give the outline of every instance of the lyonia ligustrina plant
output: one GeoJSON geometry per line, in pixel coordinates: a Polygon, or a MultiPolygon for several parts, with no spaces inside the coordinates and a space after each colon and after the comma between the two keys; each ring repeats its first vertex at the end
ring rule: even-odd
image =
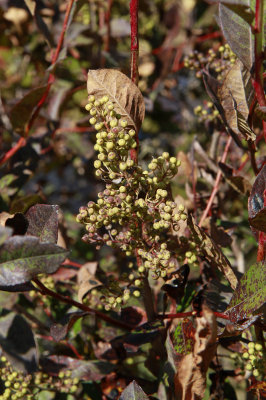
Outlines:
{"type": "Polygon", "coordinates": [[[168,0],[144,1],[140,8],[137,0],[82,1],[37,2],[26,0],[22,5],[0,4],[0,25],[5,35],[0,34],[0,64],[1,90],[0,107],[2,127],[0,168],[0,400],[156,400],[263,399],[266,393],[265,310],[266,288],[266,179],[265,152],[266,134],[263,59],[265,44],[265,13],[263,1],[236,0],[175,2],[168,0]],[[212,21],[215,2],[219,27],[212,21]]]}

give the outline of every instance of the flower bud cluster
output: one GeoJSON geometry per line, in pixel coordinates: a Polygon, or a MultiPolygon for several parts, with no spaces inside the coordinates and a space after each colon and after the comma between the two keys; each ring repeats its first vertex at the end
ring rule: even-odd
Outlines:
{"type": "Polygon", "coordinates": [[[222,80],[225,73],[229,67],[235,63],[236,59],[236,55],[232,51],[229,45],[225,44],[224,46],[220,46],[217,53],[213,49],[209,49],[207,55],[201,52],[195,51],[184,58],[184,65],[185,67],[196,71],[196,78],[202,78],[202,72],[208,65],[208,69],[213,72],[218,80],[222,80]]]}
{"type": "Polygon", "coordinates": [[[200,105],[194,108],[194,114],[199,117],[199,122],[212,121],[214,121],[219,115],[219,111],[217,110],[212,102],[207,102],[205,106],[204,107],[200,106],[200,105]]]}
{"type": "Polygon", "coordinates": [[[98,157],[94,164],[96,175],[106,182],[104,190],[98,193],[98,198],[96,202],[90,201],[87,205],[80,208],[76,219],[85,225],[87,232],[83,240],[100,246],[104,244],[118,248],[124,252],[126,256],[138,256],[138,270],[126,277],[127,284],[126,289],[114,290],[110,288],[111,294],[103,293],[103,302],[106,310],[114,308],[127,301],[132,293],[137,298],[140,294],[142,279],[149,269],[155,279],[166,276],[169,270],[176,266],[176,253],[167,249],[167,233],[172,230],[178,230],[180,222],[188,219],[183,204],[178,207],[171,199],[171,194],[169,188],[170,181],[176,175],[181,162],[166,152],[157,158],[153,158],[145,170],[130,158],[130,150],[136,148],[135,131],[116,112],[114,106],[106,95],[97,100],[91,95],[85,108],[92,116],[90,122],[97,131],[95,149],[98,153],[98,157]]]}
{"type": "Polygon", "coordinates": [[[266,356],[264,351],[263,353],[263,348],[262,344],[259,343],[249,342],[247,350],[242,355],[243,360],[245,360],[245,367],[246,371],[252,372],[252,374],[256,379],[263,380],[264,377],[265,379],[266,363],[266,356]]]}
{"type": "Polygon", "coordinates": [[[4,389],[0,395],[0,400],[16,400],[21,399],[30,400],[34,400],[39,392],[45,389],[63,393],[77,393],[79,380],[78,378],[71,378],[71,371],[61,372],[59,373],[58,377],[50,376],[46,373],[40,372],[31,375],[31,374],[24,375],[21,371],[15,371],[10,363],[5,356],[1,356],[0,361],[0,384],[2,382],[4,389]]]}

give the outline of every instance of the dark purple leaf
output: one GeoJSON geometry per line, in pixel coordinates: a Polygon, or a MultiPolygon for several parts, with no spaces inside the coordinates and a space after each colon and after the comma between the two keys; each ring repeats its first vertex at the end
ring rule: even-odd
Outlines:
{"type": "Polygon", "coordinates": [[[254,312],[256,312],[266,301],[266,263],[258,263],[251,266],[248,271],[244,274],[239,283],[234,293],[226,312],[229,316],[232,322],[237,322],[242,320],[248,318],[252,317],[254,312]]]}
{"type": "Polygon", "coordinates": [[[54,340],[58,342],[64,339],[67,335],[67,334],[72,327],[75,322],[80,318],[85,316],[89,314],[86,312],[72,312],[74,313],[69,313],[64,316],[59,323],[55,323],[50,327],[50,331],[51,335],[54,339],[54,340]]]}
{"type": "Polygon", "coordinates": [[[249,180],[242,176],[233,176],[233,168],[231,168],[227,165],[223,163],[219,162],[218,164],[222,172],[225,179],[230,186],[239,193],[243,194],[244,195],[249,195],[249,194],[251,190],[251,185],[249,180]]]}
{"type": "Polygon", "coordinates": [[[72,371],[72,377],[77,377],[82,380],[92,381],[96,381],[100,380],[104,378],[115,369],[115,366],[108,362],[100,361],[96,360],[86,361],[80,360],[65,356],[54,355],[49,357],[49,360],[55,362],[53,363],[59,364],[61,369],[69,370],[72,371]]]}
{"type": "Polygon", "coordinates": [[[134,379],[126,388],[125,388],[120,397],[119,400],[146,400],[150,399],[148,397],[142,389],[136,382],[134,379]]]}
{"type": "Polygon", "coordinates": [[[45,243],[56,243],[58,236],[58,222],[59,206],[55,205],[37,204],[32,207],[27,211],[26,215],[27,221],[28,219],[29,225],[27,231],[27,235],[30,235],[39,237],[41,242],[45,243]]]}
{"type": "Polygon", "coordinates": [[[12,218],[8,218],[5,223],[5,226],[13,229],[13,235],[23,235],[26,233],[28,226],[28,222],[24,215],[21,213],[16,213],[12,218]]]}
{"type": "Polygon", "coordinates": [[[0,226],[0,247],[12,234],[12,229],[10,228],[0,226]]]}
{"type": "Polygon", "coordinates": [[[266,208],[263,208],[258,212],[254,218],[250,218],[249,221],[250,225],[255,228],[255,229],[263,232],[266,233],[266,208]]]}
{"type": "Polygon", "coordinates": [[[37,356],[36,345],[32,331],[30,326],[26,320],[21,316],[12,312],[0,318],[0,344],[5,354],[14,367],[29,373],[35,371],[37,368],[37,356]]]}
{"type": "Polygon", "coordinates": [[[40,13],[41,9],[41,4],[37,0],[36,4],[35,13],[34,11],[34,16],[36,23],[37,26],[39,30],[44,36],[46,40],[50,47],[51,48],[53,48],[55,46],[53,37],[40,13]]]}
{"type": "Polygon", "coordinates": [[[31,116],[35,108],[47,89],[47,85],[40,87],[36,88],[27,93],[20,101],[15,104],[10,113],[10,120],[14,129],[20,133],[22,133],[24,129],[25,124],[27,123],[31,116]]]}
{"type": "MultiPolygon", "coordinates": [[[[266,189],[266,165],[264,165],[264,166],[261,170],[257,176],[252,188],[250,196],[248,201],[248,205],[249,221],[253,220],[256,216],[264,207],[264,192],[266,189]]],[[[251,227],[251,228],[253,232],[257,238],[258,240],[258,234],[257,230],[251,227]]]]}
{"type": "Polygon", "coordinates": [[[15,286],[29,281],[41,273],[52,273],[56,271],[64,260],[67,254],[66,250],[52,243],[41,243],[37,237],[23,236],[13,236],[5,241],[5,242],[0,249],[0,286],[15,286]]]}
{"type": "Polygon", "coordinates": [[[26,282],[24,283],[15,285],[7,286],[0,286],[0,290],[2,291],[11,292],[24,292],[33,290],[37,290],[36,289],[32,284],[31,282],[26,282]]]}
{"type": "Polygon", "coordinates": [[[252,326],[261,316],[261,314],[258,314],[244,321],[243,323],[239,324],[233,323],[235,324],[227,323],[225,326],[222,331],[218,334],[220,340],[221,338],[228,337],[237,336],[241,333],[240,332],[245,330],[252,326]]]}

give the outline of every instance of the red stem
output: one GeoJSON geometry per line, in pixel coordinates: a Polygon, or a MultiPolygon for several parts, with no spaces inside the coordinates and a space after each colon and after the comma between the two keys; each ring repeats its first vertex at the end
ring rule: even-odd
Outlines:
{"type": "MultiPolygon", "coordinates": [[[[203,314],[202,312],[198,313],[194,311],[191,312],[178,313],[170,314],[158,315],[155,317],[162,319],[169,319],[182,318],[186,318],[192,316],[196,317],[204,315],[203,314]]],[[[217,312],[214,312],[214,314],[217,318],[221,318],[225,319],[230,320],[229,316],[228,316],[225,314],[217,312]]]]}
{"type": "Polygon", "coordinates": [[[131,79],[137,86],[139,77],[138,72],[138,62],[139,50],[138,29],[138,0],[131,0],[130,3],[130,14],[131,36],[131,79]]]}
{"type": "Polygon", "coordinates": [[[83,267],[82,266],[82,264],[72,261],[68,259],[67,259],[61,264],[64,265],[68,265],[73,266],[79,268],[83,267]]]}
{"type": "MultiPolygon", "coordinates": [[[[201,218],[199,223],[199,227],[201,227],[204,221],[208,215],[212,205],[213,201],[218,190],[220,181],[222,176],[222,173],[220,169],[217,174],[214,186],[212,192],[205,210],[201,218]]],[[[232,141],[232,137],[230,136],[227,141],[221,161],[223,164],[226,160],[227,155],[232,141]]]]}
{"type": "MultiPolygon", "coordinates": [[[[263,17],[262,19],[264,2],[261,0],[256,0],[255,17],[255,25],[254,29],[255,43],[255,76],[253,82],[253,84],[256,95],[257,100],[260,106],[265,107],[266,105],[266,101],[264,92],[263,87],[263,51],[262,46],[263,24],[263,17]]],[[[266,121],[262,120],[265,143],[266,141],[266,121]]]]}
{"type": "Polygon", "coordinates": [[[49,289],[44,285],[36,278],[32,280],[39,288],[41,293],[44,295],[48,295],[65,303],[69,304],[89,313],[93,314],[101,319],[106,321],[113,325],[118,326],[124,329],[128,330],[132,330],[133,328],[132,326],[124,322],[117,320],[116,320],[101,312],[93,309],[68,297],[59,294],[49,289]]]}
{"type": "MultiPolygon", "coordinates": [[[[37,105],[25,129],[24,138],[20,138],[16,145],[6,153],[0,161],[0,166],[11,158],[21,147],[25,146],[26,142],[25,138],[29,135],[29,132],[43,105],[45,101],[48,96],[51,86],[55,79],[54,72],[50,72],[48,79],[47,88],[45,92],[40,100],[37,105]]],[[[51,65],[55,64],[57,60],[62,47],[66,30],[68,23],[69,18],[72,7],[75,0],[70,0],[67,7],[64,20],[62,29],[57,47],[52,57],[51,65]]]]}
{"type": "MultiPolygon", "coordinates": [[[[266,233],[261,231],[259,231],[259,240],[257,256],[257,261],[260,262],[264,262],[266,258],[265,250],[266,244],[266,233]]],[[[264,206],[266,209],[266,188],[264,191],[264,206]]]]}
{"type": "MultiPolygon", "coordinates": [[[[138,69],[139,48],[138,29],[138,8],[139,4],[138,0],[130,0],[130,15],[131,37],[131,60],[130,64],[131,72],[131,78],[132,82],[138,85],[139,76],[138,69]]],[[[137,145],[136,149],[130,149],[130,155],[131,159],[137,164],[138,158],[138,151],[139,145],[138,132],[136,132],[136,138],[137,145]]]]}

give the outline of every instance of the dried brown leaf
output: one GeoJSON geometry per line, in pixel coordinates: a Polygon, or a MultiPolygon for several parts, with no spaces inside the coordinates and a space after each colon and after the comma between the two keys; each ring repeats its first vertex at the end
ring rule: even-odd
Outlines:
{"type": "Polygon", "coordinates": [[[228,259],[222,252],[218,246],[200,227],[196,225],[194,218],[189,214],[188,221],[188,225],[191,231],[193,239],[200,247],[204,255],[211,265],[215,266],[223,273],[225,277],[229,282],[233,290],[235,290],[238,283],[237,278],[232,268],[228,259]]]}
{"type": "Polygon", "coordinates": [[[210,363],[215,354],[216,348],[217,328],[216,319],[213,312],[204,305],[202,311],[202,316],[196,319],[197,328],[196,326],[194,349],[190,354],[184,356],[179,362],[177,366],[177,372],[175,376],[175,388],[176,400],[196,400],[203,399],[206,386],[206,374],[210,363]]]}
{"type": "Polygon", "coordinates": [[[80,268],[80,269],[77,276],[78,284],[78,300],[81,302],[86,295],[93,289],[100,286],[103,286],[102,282],[100,282],[96,277],[95,279],[95,274],[97,267],[98,263],[96,262],[90,262],[85,264],[80,268]]]}
{"type": "Polygon", "coordinates": [[[127,124],[137,131],[139,130],[145,115],[145,108],[143,96],[137,86],[125,75],[118,70],[110,69],[100,69],[96,70],[89,70],[87,84],[88,95],[94,95],[97,100],[99,98],[106,94],[114,104],[114,110],[124,118],[129,123],[127,124]]]}
{"type": "Polygon", "coordinates": [[[253,90],[250,73],[239,60],[230,68],[221,86],[218,90],[217,94],[224,111],[226,121],[230,128],[237,134],[243,137],[247,140],[255,140],[256,136],[249,126],[247,121],[249,113],[249,108],[253,95],[253,90]]]}

